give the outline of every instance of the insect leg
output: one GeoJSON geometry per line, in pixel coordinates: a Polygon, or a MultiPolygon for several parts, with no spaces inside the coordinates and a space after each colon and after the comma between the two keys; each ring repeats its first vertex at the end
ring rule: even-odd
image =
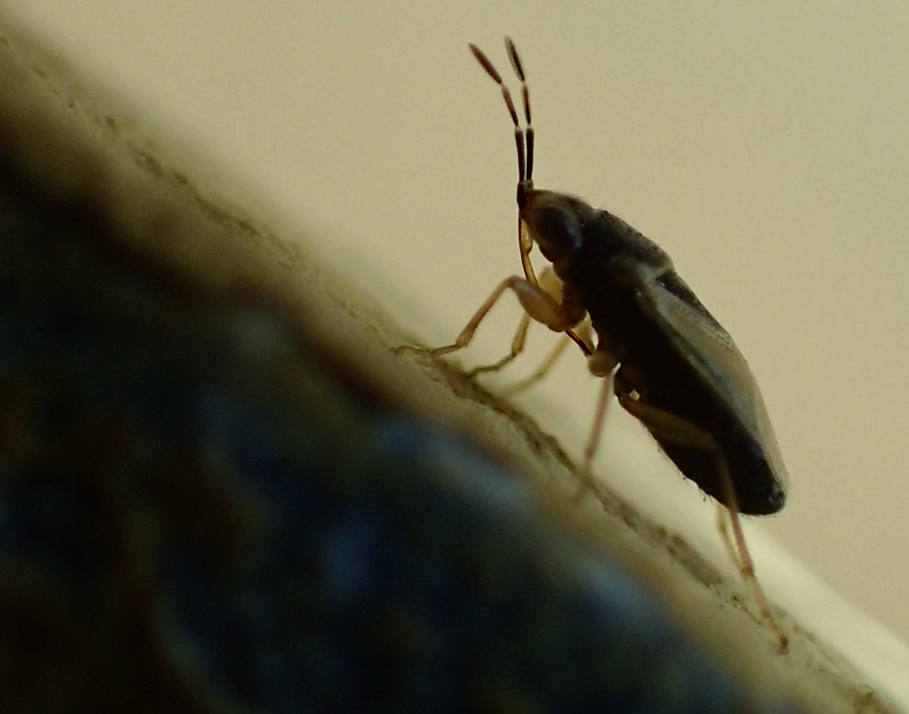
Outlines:
{"type": "Polygon", "coordinates": [[[471,378],[483,373],[499,371],[514,360],[523,350],[525,346],[527,332],[532,318],[525,312],[520,321],[516,332],[512,342],[510,352],[493,364],[483,365],[475,368],[467,372],[466,376],[471,378]]]}
{"type": "MultiPolygon", "coordinates": [[[[592,351],[592,331],[589,325],[589,321],[585,321],[578,327],[568,332],[568,336],[559,342],[556,347],[531,376],[507,389],[506,393],[512,394],[540,381],[550,370],[567,345],[569,339],[582,340],[592,351]],[[574,337],[569,336],[574,333],[574,337]]],[[[494,364],[480,366],[469,371],[466,376],[471,377],[484,373],[498,371],[513,361],[524,349],[531,316],[525,312],[520,321],[512,343],[510,352],[494,364]]],[[[538,280],[535,276],[528,277],[529,282],[537,284],[556,301],[562,303],[562,283],[553,270],[551,266],[547,266],[540,275],[538,280]]]]}
{"type": "Polygon", "coordinates": [[[528,376],[509,386],[501,392],[505,395],[511,396],[527,389],[544,379],[571,343],[571,339],[567,336],[560,338],[556,345],[551,351],[544,361],[528,376]]]}
{"type": "Polygon", "coordinates": [[[748,550],[741,525],[735,493],[725,460],[715,440],[703,429],[675,415],[642,402],[628,393],[618,394],[618,401],[627,411],[641,421],[655,436],[690,447],[702,449],[714,455],[726,492],[725,505],[721,505],[727,513],[732,530],[735,547],[734,560],[744,580],[750,585],[760,616],[775,633],[781,653],[788,652],[789,640],[771,612],[767,599],[757,579],[753,561],[748,550]]]}
{"type": "Polygon", "coordinates": [[[732,562],[736,563],[741,571],[741,563],[734,540],[729,531],[728,520],[728,511],[726,507],[721,504],[717,503],[716,520],[716,526],[719,533],[725,549],[732,562]]]}
{"type": "Polygon", "coordinates": [[[584,312],[578,313],[576,309],[564,306],[538,285],[518,276],[511,276],[500,283],[480,307],[452,344],[429,350],[406,345],[398,346],[394,352],[399,353],[408,351],[417,352],[424,352],[433,358],[442,356],[462,349],[469,344],[479,325],[503,293],[509,289],[513,291],[529,317],[556,332],[567,332],[584,318],[584,312]]]}
{"type": "Polygon", "coordinates": [[[594,482],[592,468],[592,464],[598,448],[608,405],[613,389],[613,375],[611,371],[603,376],[603,382],[598,400],[592,427],[585,446],[578,490],[574,496],[574,500],[580,500],[593,486],[594,482]]]}
{"type": "MultiPolygon", "coordinates": [[[[755,570],[754,563],[747,548],[738,509],[726,508],[726,515],[732,527],[732,533],[735,546],[734,550],[737,555],[736,561],[743,578],[751,583],[754,596],[759,608],[761,615],[777,633],[779,640],[779,646],[781,653],[787,652],[789,645],[788,638],[772,615],[767,599],[758,583],[755,570]]],[[[729,538],[727,533],[724,537],[728,543],[729,538]]],[[[724,527],[721,532],[726,532],[724,527]]]]}

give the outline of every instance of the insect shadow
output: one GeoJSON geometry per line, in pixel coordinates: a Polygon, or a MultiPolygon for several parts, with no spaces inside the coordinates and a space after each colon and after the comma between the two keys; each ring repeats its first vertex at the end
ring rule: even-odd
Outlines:
{"type": "Polygon", "coordinates": [[[752,589],[761,617],[774,630],[781,652],[788,650],[788,638],[773,616],[756,576],[738,516],[775,514],[784,506],[786,472],[762,396],[745,360],[726,331],[678,275],[669,256],[659,246],[613,214],[566,193],[533,187],[534,132],[524,65],[513,42],[506,37],[507,54],[521,85],[523,127],[510,91],[487,56],[473,44],[468,47],[487,74],[498,84],[513,124],[518,166],[518,242],[524,276],[511,276],[500,282],[451,345],[430,349],[402,345],[395,352],[419,352],[437,358],[465,348],[497,300],[508,290],[516,295],[525,312],[513,340],[510,353],[496,363],[473,370],[472,374],[499,370],[522,353],[531,319],[565,336],[552,354],[521,386],[540,380],[572,341],[586,357],[590,372],[603,380],[591,431],[584,450],[579,496],[592,487],[592,465],[610,398],[613,393],[621,406],[640,421],[682,473],[718,502],[718,527],[733,560],[752,589]],[[535,244],[549,264],[538,278],[529,257],[535,244]]]}

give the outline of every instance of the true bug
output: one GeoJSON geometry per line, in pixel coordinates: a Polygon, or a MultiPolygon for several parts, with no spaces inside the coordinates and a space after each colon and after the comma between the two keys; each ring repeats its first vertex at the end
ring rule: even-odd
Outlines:
{"type": "Polygon", "coordinates": [[[763,515],[779,512],[785,501],[785,469],[761,394],[747,364],[728,333],[708,311],[674,269],[671,259],[660,247],[613,214],[566,193],[535,189],[533,181],[534,137],[526,75],[514,42],[506,38],[506,52],[520,82],[525,126],[520,122],[510,91],[487,56],[473,44],[468,47],[487,74],[499,85],[513,124],[518,164],[517,202],[519,247],[524,277],[511,276],[500,283],[451,345],[425,351],[435,358],[464,348],[498,298],[507,290],[514,291],[526,313],[507,357],[482,371],[501,368],[521,351],[530,318],[572,339],[588,358],[589,371],[604,379],[591,434],[585,450],[582,477],[585,488],[590,482],[590,470],[610,392],[614,392],[619,403],[643,424],[680,471],[720,504],[719,524],[728,544],[725,516],[732,525],[735,558],[745,579],[751,584],[762,616],[778,634],[781,651],[789,647],[787,638],[773,618],[755,576],[738,514],[763,515]],[[537,279],[529,256],[535,243],[551,266],[537,279]]]}

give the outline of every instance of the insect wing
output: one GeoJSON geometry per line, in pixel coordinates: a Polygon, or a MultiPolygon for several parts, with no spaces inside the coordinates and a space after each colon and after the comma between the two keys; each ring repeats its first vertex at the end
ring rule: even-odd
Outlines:
{"type": "Polygon", "coordinates": [[[781,484],[785,483],[786,471],[765,404],[755,379],[745,359],[727,332],[697,309],[658,283],[652,282],[641,287],[641,296],[675,344],[676,348],[697,370],[700,375],[718,394],[723,396],[742,424],[761,447],[772,471],[781,484]]]}

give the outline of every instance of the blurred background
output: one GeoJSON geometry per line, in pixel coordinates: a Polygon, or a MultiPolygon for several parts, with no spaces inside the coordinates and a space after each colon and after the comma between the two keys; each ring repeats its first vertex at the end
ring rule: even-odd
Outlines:
{"type": "MultiPolygon", "coordinates": [[[[477,42],[508,77],[502,35],[516,39],[529,74],[538,144],[535,176],[538,186],[575,193],[622,216],[670,252],[680,273],[735,338],[759,380],[791,475],[790,501],[780,516],[760,520],[764,530],[859,607],[909,639],[909,600],[905,597],[909,484],[905,468],[909,414],[909,245],[906,216],[909,191],[909,4],[882,0],[856,5],[770,0],[759,3],[669,2],[347,2],[336,0],[131,0],[3,0],[0,8],[160,127],[160,134],[209,155],[234,178],[237,201],[256,214],[278,216],[283,237],[331,236],[306,246],[430,346],[450,342],[499,279],[520,271],[515,236],[515,163],[511,127],[496,89],[475,63],[465,43],[477,42]]],[[[711,528],[712,513],[695,487],[681,479],[632,419],[612,409],[598,470],[608,481],[615,462],[633,463],[641,478],[612,484],[682,531],[693,521],[711,528]]],[[[519,401],[576,456],[583,446],[599,386],[573,352],[548,381],[519,401]]],[[[520,313],[514,300],[504,300],[462,360],[467,365],[491,361],[506,351],[520,313]]],[[[532,332],[531,353],[542,355],[555,339],[543,329],[532,332]]],[[[507,384],[532,368],[530,359],[490,383],[507,384]]]]}

